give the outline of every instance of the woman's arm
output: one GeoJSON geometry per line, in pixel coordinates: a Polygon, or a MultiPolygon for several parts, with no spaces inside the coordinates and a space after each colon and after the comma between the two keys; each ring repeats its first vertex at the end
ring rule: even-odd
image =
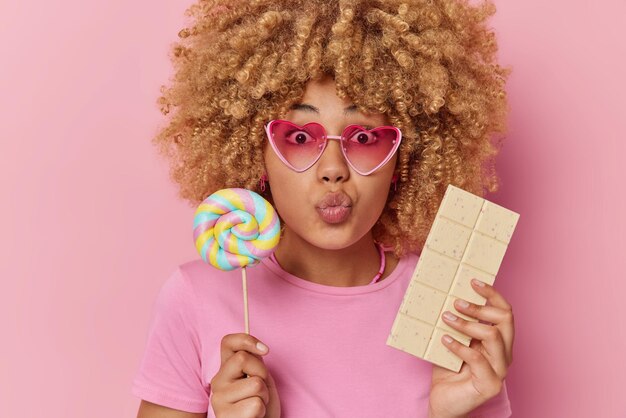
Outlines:
{"type": "Polygon", "coordinates": [[[191,413],[169,408],[167,407],[142,400],[138,412],[137,418],[206,418],[208,413],[191,413]]]}

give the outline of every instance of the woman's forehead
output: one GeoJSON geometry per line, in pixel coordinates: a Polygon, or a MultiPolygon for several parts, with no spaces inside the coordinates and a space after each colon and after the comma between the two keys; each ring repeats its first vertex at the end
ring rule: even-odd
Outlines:
{"type": "Polygon", "coordinates": [[[386,115],[378,113],[371,113],[361,109],[348,97],[342,98],[338,96],[334,79],[331,77],[326,77],[320,80],[312,80],[307,83],[303,97],[300,101],[292,105],[286,116],[304,120],[308,118],[316,120],[325,119],[340,119],[353,121],[358,120],[365,122],[369,121],[381,124],[387,121],[386,115]]]}
{"type": "Polygon", "coordinates": [[[320,123],[328,128],[333,128],[340,129],[344,126],[350,124],[356,124],[376,126],[387,125],[389,124],[387,116],[383,114],[375,113],[367,113],[359,111],[356,105],[350,105],[344,108],[330,107],[317,107],[308,103],[297,103],[291,107],[291,110],[286,114],[284,118],[298,124],[302,124],[310,122],[316,122],[320,123]]]}

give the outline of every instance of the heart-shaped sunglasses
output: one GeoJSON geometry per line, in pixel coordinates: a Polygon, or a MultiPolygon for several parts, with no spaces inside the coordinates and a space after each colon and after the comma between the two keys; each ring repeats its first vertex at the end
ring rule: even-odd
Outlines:
{"type": "Polygon", "coordinates": [[[342,153],[348,164],[358,173],[365,176],[374,172],[383,166],[394,155],[400,144],[402,137],[401,131],[397,127],[385,126],[368,129],[359,125],[350,125],[345,128],[341,136],[328,136],[325,129],[321,124],[313,122],[300,126],[285,120],[271,120],[265,127],[269,141],[275,153],[288,167],[297,172],[302,172],[308,169],[316,163],[323,153],[330,139],[335,139],[340,141],[342,153]]]}

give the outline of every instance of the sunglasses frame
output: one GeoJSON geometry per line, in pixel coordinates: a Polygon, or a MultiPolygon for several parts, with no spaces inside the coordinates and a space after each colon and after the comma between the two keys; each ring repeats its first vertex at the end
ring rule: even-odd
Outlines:
{"type": "Polygon", "coordinates": [[[339,140],[342,154],[345,160],[352,169],[361,175],[366,176],[373,173],[385,165],[391,159],[398,149],[402,139],[402,134],[399,128],[392,126],[382,126],[369,129],[357,124],[352,124],[345,127],[341,136],[328,135],[324,126],[316,122],[310,122],[300,126],[288,121],[279,119],[275,119],[268,122],[265,126],[266,134],[272,148],[281,161],[291,169],[297,172],[304,172],[313,166],[322,156],[328,144],[330,139],[339,140]],[[286,160],[275,143],[271,132],[271,128],[274,123],[285,123],[294,127],[300,130],[304,130],[308,125],[315,125],[319,126],[324,134],[323,139],[324,141],[323,146],[317,157],[309,165],[302,169],[298,169],[286,160]],[[356,168],[349,159],[346,154],[346,150],[343,143],[348,140],[344,137],[348,130],[356,128],[369,132],[384,128],[394,130],[398,136],[393,142],[393,147],[383,161],[371,170],[364,172],[356,168]]]}

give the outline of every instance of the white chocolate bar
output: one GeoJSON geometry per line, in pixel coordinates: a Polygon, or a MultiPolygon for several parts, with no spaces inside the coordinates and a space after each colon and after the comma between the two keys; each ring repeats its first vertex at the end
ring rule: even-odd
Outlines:
{"type": "Polygon", "coordinates": [[[447,325],[441,318],[442,313],[447,310],[466,320],[477,322],[477,320],[460,313],[454,307],[453,303],[458,297],[479,305],[485,305],[486,299],[478,294],[471,286],[470,279],[475,278],[492,285],[501,263],[519,218],[518,214],[452,185],[448,185],[414,272],[394,322],[386,344],[458,373],[463,361],[441,343],[442,336],[447,333],[468,347],[472,338],[447,325]]]}

